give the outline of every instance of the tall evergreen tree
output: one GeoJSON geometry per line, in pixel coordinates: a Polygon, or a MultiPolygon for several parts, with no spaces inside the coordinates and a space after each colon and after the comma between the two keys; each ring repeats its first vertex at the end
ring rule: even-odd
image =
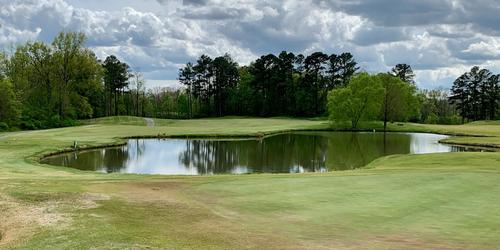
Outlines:
{"type": "Polygon", "coordinates": [[[305,58],[304,63],[306,73],[305,82],[312,87],[313,93],[314,110],[313,114],[321,114],[324,110],[324,105],[326,101],[326,94],[325,85],[326,87],[325,75],[326,63],[329,57],[329,56],[321,52],[315,52],[305,58]]]}
{"type": "Polygon", "coordinates": [[[328,63],[328,68],[327,73],[328,71],[330,82],[329,80],[328,89],[330,90],[336,87],[345,87],[351,78],[356,72],[359,68],[351,53],[346,52],[339,55],[334,54],[330,55],[328,63]]]}
{"type": "Polygon", "coordinates": [[[482,109],[485,113],[485,119],[493,120],[498,119],[499,108],[500,102],[500,74],[495,75],[491,75],[488,80],[483,83],[481,91],[482,93],[482,109]]]}
{"type": "Polygon", "coordinates": [[[296,58],[294,54],[290,52],[282,51],[278,57],[278,73],[277,82],[278,80],[277,89],[277,98],[277,113],[282,114],[286,114],[293,115],[294,109],[296,104],[295,95],[296,87],[293,80],[294,68],[294,63],[296,62],[296,58]]]}
{"type": "Polygon", "coordinates": [[[178,79],[180,83],[186,86],[186,90],[188,95],[188,103],[189,117],[192,118],[193,114],[192,104],[193,94],[193,85],[195,80],[196,72],[194,71],[192,63],[188,62],[185,67],[184,67],[179,70],[179,77],[178,79]]]}
{"type": "Polygon", "coordinates": [[[487,69],[481,69],[475,65],[470,71],[463,74],[454,81],[451,91],[450,102],[456,105],[462,118],[471,120],[490,119],[494,119],[498,108],[499,92],[500,88],[499,85],[498,76],[494,75],[487,69]]]}
{"type": "Polygon", "coordinates": [[[254,77],[252,85],[254,88],[256,93],[256,97],[259,101],[256,107],[259,115],[267,116],[272,115],[274,109],[273,104],[276,97],[275,89],[274,87],[275,73],[278,67],[278,58],[272,54],[267,54],[269,55],[262,56],[253,63],[250,67],[249,71],[254,77]]]}
{"type": "Polygon", "coordinates": [[[119,115],[118,103],[119,93],[128,85],[128,81],[130,77],[129,67],[126,63],[122,62],[114,55],[109,55],[105,60],[103,64],[105,71],[104,80],[106,89],[109,93],[108,98],[108,115],[119,115]],[[114,97],[114,113],[110,113],[113,110],[111,101],[114,97]]]}
{"type": "Polygon", "coordinates": [[[230,89],[234,88],[239,80],[239,76],[238,67],[237,63],[233,61],[231,57],[227,54],[223,56],[215,58],[212,63],[212,65],[214,76],[214,88],[215,102],[216,112],[218,116],[223,116],[227,110],[226,105],[228,96],[230,89]]]}
{"type": "Polygon", "coordinates": [[[213,94],[213,70],[212,65],[213,59],[206,55],[202,55],[197,61],[196,65],[192,68],[195,72],[195,79],[192,90],[195,97],[200,98],[204,105],[205,109],[204,111],[206,115],[211,115],[211,98],[213,94]]]}
{"type": "Polygon", "coordinates": [[[398,64],[391,69],[391,74],[395,76],[400,78],[403,81],[411,84],[415,84],[414,77],[415,79],[415,75],[410,65],[406,64],[398,64]]]}

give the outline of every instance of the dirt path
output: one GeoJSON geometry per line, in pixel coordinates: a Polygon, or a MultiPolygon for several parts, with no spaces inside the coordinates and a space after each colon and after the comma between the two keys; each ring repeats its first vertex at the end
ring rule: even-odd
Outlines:
{"type": "Polygon", "coordinates": [[[146,122],[148,127],[154,127],[155,125],[154,120],[151,118],[144,118],[144,119],[146,122]]]}

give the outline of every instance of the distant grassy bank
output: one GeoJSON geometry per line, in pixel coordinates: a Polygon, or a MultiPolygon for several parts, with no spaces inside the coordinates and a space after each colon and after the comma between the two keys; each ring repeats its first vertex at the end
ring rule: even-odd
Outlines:
{"type": "MultiPolygon", "coordinates": [[[[236,118],[181,120],[168,120],[154,119],[155,127],[148,127],[144,118],[128,117],[112,117],[85,121],[84,126],[45,130],[5,133],[0,135],[0,248],[29,248],[204,248],[209,249],[262,248],[381,248],[385,249],[472,248],[495,248],[500,246],[500,203],[497,198],[500,194],[500,153],[450,153],[389,156],[375,160],[365,169],[342,172],[303,174],[265,174],[236,176],[232,175],[185,177],[120,174],[101,174],[38,164],[37,159],[42,155],[71,148],[75,140],[82,148],[122,142],[124,137],[139,136],[257,136],[292,130],[316,130],[343,129],[343,125],[320,120],[281,118],[236,118]]],[[[500,146],[500,122],[478,122],[455,126],[400,123],[389,124],[389,130],[470,135],[450,138],[445,142],[473,145],[500,146]]],[[[362,123],[363,130],[381,130],[382,123],[362,123]]]]}

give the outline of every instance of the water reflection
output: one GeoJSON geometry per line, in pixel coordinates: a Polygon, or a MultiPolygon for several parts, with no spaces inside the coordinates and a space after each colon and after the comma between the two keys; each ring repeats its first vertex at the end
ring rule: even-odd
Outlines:
{"type": "Polygon", "coordinates": [[[275,173],[322,172],[336,170],[344,170],[362,167],[375,159],[385,155],[400,154],[462,151],[462,148],[441,144],[437,142],[447,136],[431,134],[401,133],[363,133],[341,132],[301,132],[276,135],[258,140],[208,140],[198,139],[194,140],[176,139],[138,139],[130,140],[126,146],[102,149],[62,155],[45,159],[45,163],[101,172],[112,172],[158,174],[200,175],[226,173],[254,173],[258,172],[275,173]]]}

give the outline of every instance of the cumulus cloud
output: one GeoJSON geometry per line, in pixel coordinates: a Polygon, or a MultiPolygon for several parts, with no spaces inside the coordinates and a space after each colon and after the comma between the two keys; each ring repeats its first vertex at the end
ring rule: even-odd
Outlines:
{"type": "Polygon", "coordinates": [[[248,64],[264,53],[278,53],[283,50],[306,54],[316,51],[331,53],[352,52],[364,71],[386,71],[398,63],[408,63],[417,71],[417,84],[422,87],[449,86],[455,78],[473,65],[488,67],[493,70],[500,70],[500,6],[496,0],[397,0],[286,0],[278,1],[258,0],[254,1],[236,0],[65,0],[0,0],[0,48],[5,48],[31,40],[41,40],[50,42],[59,31],[79,31],[87,34],[88,44],[101,59],[113,53],[136,69],[140,69],[151,82],[172,84],[177,75],[178,68],[188,61],[193,61],[202,54],[214,56],[230,53],[239,64],[248,64]]]}

